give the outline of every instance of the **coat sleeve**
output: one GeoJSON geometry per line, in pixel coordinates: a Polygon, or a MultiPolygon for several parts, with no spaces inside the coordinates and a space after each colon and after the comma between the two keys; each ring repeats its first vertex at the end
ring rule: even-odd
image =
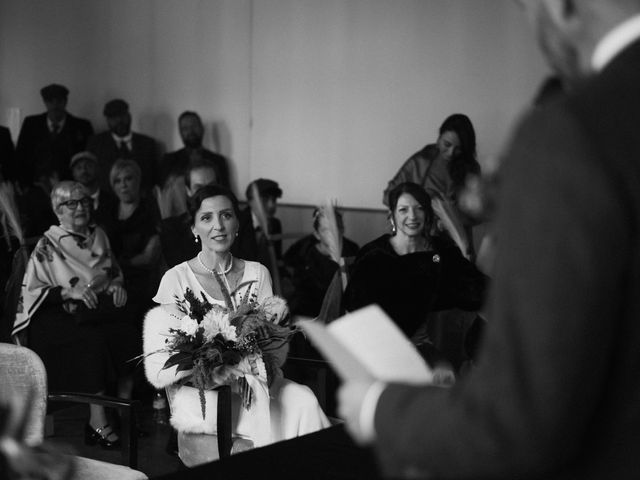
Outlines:
{"type": "Polygon", "coordinates": [[[505,159],[504,185],[497,222],[499,247],[489,307],[489,323],[477,369],[451,389],[391,385],[381,394],[375,414],[376,448],[381,464],[388,474],[429,473],[437,476],[481,478],[497,476],[508,478],[552,472],[575,461],[607,382],[607,363],[612,354],[615,318],[612,306],[621,305],[621,293],[618,287],[630,250],[630,234],[621,199],[605,168],[593,154],[596,150],[572,115],[559,104],[554,112],[536,112],[523,122],[505,159]]]}

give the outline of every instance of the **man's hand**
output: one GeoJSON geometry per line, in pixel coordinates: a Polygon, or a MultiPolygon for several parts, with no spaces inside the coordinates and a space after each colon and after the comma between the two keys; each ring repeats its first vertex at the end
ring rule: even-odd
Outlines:
{"type": "Polygon", "coordinates": [[[366,445],[371,443],[375,440],[373,428],[363,429],[360,423],[360,417],[363,401],[373,382],[361,382],[351,381],[343,383],[337,392],[338,406],[338,414],[345,422],[346,428],[356,442],[361,445],[366,445]]]}

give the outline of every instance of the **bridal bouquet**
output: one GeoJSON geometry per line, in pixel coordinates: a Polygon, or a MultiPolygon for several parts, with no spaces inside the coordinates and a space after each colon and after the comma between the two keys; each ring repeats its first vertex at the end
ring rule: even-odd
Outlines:
{"type": "MultiPolygon", "coordinates": [[[[178,328],[170,328],[168,337],[165,341],[165,348],[158,351],[171,353],[162,369],[176,366],[178,371],[191,371],[190,375],[183,381],[199,389],[203,420],[205,416],[205,391],[221,385],[229,385],[241,395],[243,408],[250,409],[252,401],[252,391],[244,375],[253,375],[270,385],[277,376],[281,375],[280,367],[284,363],[288,350],[288,343],[295,329],[286,325],[288,310],[285,300],[277,296],[270,297],[259,303],[247,292],[238,304],[232,301],[233,293],[222,287],[226,307],[210,303],[203,294],[201,300],[187,287],[183,300],[176,298],[176,304],[183,315],[178,328]]],[[[238,289],[248,284],[244,282],[238,289]]]]}

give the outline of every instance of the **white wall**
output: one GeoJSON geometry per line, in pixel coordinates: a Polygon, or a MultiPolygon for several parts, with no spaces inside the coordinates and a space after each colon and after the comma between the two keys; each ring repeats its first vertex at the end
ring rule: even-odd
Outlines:
{"type": "Polygon", "coordinates": [[[285,192],[284,202],[314,204],[329,196],[339,198],[343,205],[379,208],[382,188],[408,155],[435,138],[437,128],[446,115],[457,111],[469,114],[477,129],[480,160],[485,164],[495,157],[519,111],[528,103],[546,71],[523,17],[509,0],[31,0],[0,0],[0,120],[19,111],[21,117],[42,111],[38,90],[44,85],[56,81],[71,88],[69,111],[91,119],[98,131],[104,128],[101,107],[110,98],[121,97],[130,102],[136,129],[160,139],[169,150],[180,146],[174,119],[183,109],[197,109],[207,124],[207,143],[231,159],[238,192],[252,179],[262,176],[278,179],[285,192]]]}

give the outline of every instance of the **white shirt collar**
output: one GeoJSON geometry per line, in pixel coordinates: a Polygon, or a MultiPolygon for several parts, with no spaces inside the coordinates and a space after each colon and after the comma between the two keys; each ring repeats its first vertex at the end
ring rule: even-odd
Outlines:
{"type": "MultiPolygon", "coordinates": [[[[49,131],[53,131],[54,122],[47,116],[47,123],[49,130],[49,131]]],[[[59,130],[62,130],[65,124],[66,120],[66,114],[62,121],[57,123],[59,126],[59,130]]]]}
{"type": "Polygon", "coordinates": [[[130,131],[129,134],[123,137],[121,137],[113,133],[112,132],[112,136],[118,146],[121,146],[120,145],[123,141],[127,143],[128,146],[131,147],[132,138],[132,134],[130,131]]]}
{"type": "Polygon", "coordinates": [[[618,25],[604,36],[597,44],[592,56],[591,65],[595,72],[599,72],[618,54],[627,46],[640,37],[640,14],[637,14],[618,25]]]}

